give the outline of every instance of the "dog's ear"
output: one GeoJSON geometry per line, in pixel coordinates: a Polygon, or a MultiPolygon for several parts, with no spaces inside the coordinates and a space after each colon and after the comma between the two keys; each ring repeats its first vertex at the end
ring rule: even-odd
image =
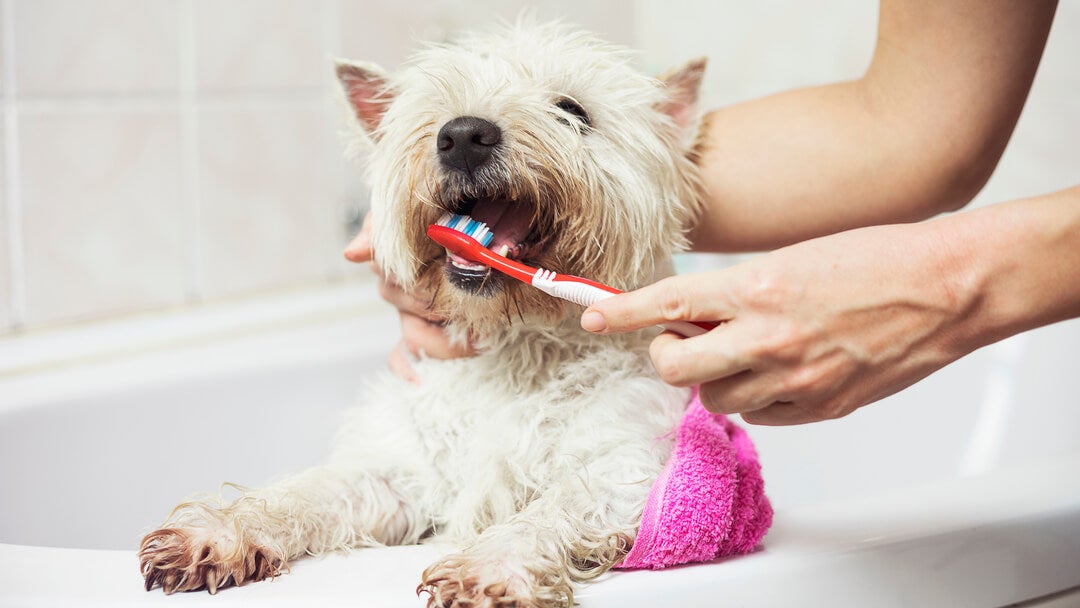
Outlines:
{"type": "Polygon", "coordinates": [[[358,62],[346,60],[335,60],[335,70],[349,104],[360,125],[369,136],[376,138],[377,130],[388,107],[393,100],[393,93],[390,89],[386,73],[378,66],[372,63],[358,62]]]}
{"type": "Polygon", "coordinates": [[[699,118],[698,109],[699,90],[702,82],[707,62],[706,58],[701,57],[669,70],[659,76],[658,80],[664,84],[668,93],[666,99],[657,105],[657,109],[671,118],[680,132],[684,134],[691,130],[699,118]]]}

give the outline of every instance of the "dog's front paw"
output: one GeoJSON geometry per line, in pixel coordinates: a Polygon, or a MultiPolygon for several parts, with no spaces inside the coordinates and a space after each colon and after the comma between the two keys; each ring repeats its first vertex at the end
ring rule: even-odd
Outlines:
{"type": "Polygon", "coordinates": [[[505,564],[482,562],[465,555],[456,555],[444,559],[427,568],[417,589],[417,594],[428,594],[427,608],[545,608],[568,605],[564,603],[543,601],[534,594],[534,590],[525,573],[514,574],[505,564]]]}
{"type": "Polygon", "coordinates": [[[212,594],[221,588],[275,577],[288,567],[283,555],[277,551],[233,538],[232,535],[216,535],[213,531],[197,528],[161,528],[143,537],[139,551],[140,565],[148,592],[158,584],[167,595],[177,591],[193,591],[205,588],[212,594]]]}

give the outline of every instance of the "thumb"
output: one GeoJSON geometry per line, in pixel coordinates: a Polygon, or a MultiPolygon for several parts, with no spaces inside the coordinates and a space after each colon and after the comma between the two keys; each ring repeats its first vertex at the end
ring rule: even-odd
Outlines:
{"type": "Polygon", "coordinates": [[[583,329],[596,333],[617,333],[630,331],[674,321],[727,321],[733,317],[732,307],[725,304],[726,298],[718,298],[715,285],[722,277],[715,273],[698,273],[669,277],[636,290],[612,296],[592,305],[582,313],[581,324],[583,329]]]}
{"type": "Polygon", "coordinates": [[[360,230],[356,237],[347,245],[343,253],[346,258],[350,261],[359,263],[372,261],[373,257],[372,242],[371,238],[373,227],[370,210],[365,216],[360,230]]]}

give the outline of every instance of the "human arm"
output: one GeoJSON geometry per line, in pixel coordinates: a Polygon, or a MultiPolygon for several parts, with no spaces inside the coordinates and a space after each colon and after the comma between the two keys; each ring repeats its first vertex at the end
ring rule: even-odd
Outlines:
{"type": "Polygon", "coordinates": [[[700,163],[706,193],[704,213],[691,235],[696,251],[762,251],[860,226],[916,221],[963,206],[979,191],[998,161],[1019,116],[1039,62],[1057,3],[1053,0],[951,0],[881,0],[877,44],[866,74],[854,81],[800,89],[715,110],[705,117],[700,163]]]}
{"type": "Polygon", "coordinates": [[[650,353],[662,378],[675,385],[701,384],[702,403],[714,412],[741,413],[748,422],[760,424],[794,424],[839,417],[909,386],[951,362],[987,344],[1030,329],[1080,315],[1080,186],[1053,194],[1001,204],[925,222],[861,228],[796,244],[721,271],[672,277],[642,289],[605,300],[591,307],[581,319],[584,328],[605,333],[630,330],[670,320],[721,320],[727,322],[703,336],[687,339],[664,333],[653,342],[650,353]]]}

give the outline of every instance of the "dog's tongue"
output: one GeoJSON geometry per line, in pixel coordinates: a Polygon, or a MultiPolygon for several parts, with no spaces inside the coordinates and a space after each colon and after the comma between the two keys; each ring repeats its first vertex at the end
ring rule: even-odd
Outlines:
{"type": "Polygon", "coordinates": [[[524,205],[502,199],[479,199],[470,213],[473,219],[486,223],[494,236],[489,248],[497,252],[504,244],[511,250],[524,241],[529,234],[532,212],[524,205]]]}

